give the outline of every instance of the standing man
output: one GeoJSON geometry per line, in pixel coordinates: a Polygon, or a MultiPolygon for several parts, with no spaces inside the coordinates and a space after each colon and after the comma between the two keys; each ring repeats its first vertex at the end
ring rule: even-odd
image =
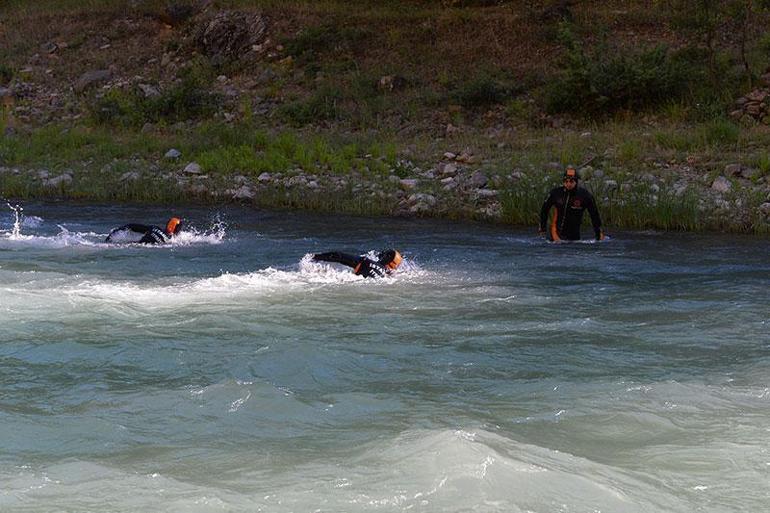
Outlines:
{"type": "Polygon", "coordinates": [[[580,230],[584,211],[588,210],[594,230],[596,240],[604,240],[604,235],[601,229],[601,219],[593,197],[586,189],[578,186],[579,176],[573,167],[567,167],[564,174],[563,186],[552,189],[542,206],[540,216],[539,232],[545,235],[549,211],[555,206],[554,214],[548,232],[548,236],[552,241],[569,240],[580,240],[580,230]]]}

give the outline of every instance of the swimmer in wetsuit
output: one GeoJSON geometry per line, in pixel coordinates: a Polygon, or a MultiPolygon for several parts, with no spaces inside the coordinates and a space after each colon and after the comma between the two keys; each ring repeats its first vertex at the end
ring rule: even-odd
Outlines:
{"type": "Polygon", "coordinates": [[[574,168],[568,167],[565,172],[563,186],[552,189],[541,208],[540,217],[539,233],[546,234],[546,226],[549,212],[553,206],[555,211],[548,234],[549,239],[556,242],[563,240],[580,240],[580,230],[584,211],[588,210],[594,230],[596,240],[603,240],[605,237],[601,229],[601,219],[593,197],[590,192],[583,188],[578,186],[579,176],[574,168]]]}
{"type": "Polygon", "coordinates": [[[144,244],[164,244],[170,241],[172,237],[178,233],[181,229],[182,224],[180,219],[176,217],[172,217],[167,223],[165,230],[157,226],[132,223],[127,224],[112,230],[105,240],[106,243],[121,242],[134,242],[144,244]],[[137,241],[131,241],[125,240],[128,233],[135,233],[143,236],[137,241]]]}
{"type": "Polygon", "coordinates": [[[339,252],[330,252],[314,254],[311,260],[316,261],[339,263],[347,266],[353,268],[353,273],[366,278],[373,277],[380,277],[391,274],[401,263],[403,259],[400,253],[394,249],[390,249],[379,252],[376,260],[363,254],[358,256],[339,252]]]}

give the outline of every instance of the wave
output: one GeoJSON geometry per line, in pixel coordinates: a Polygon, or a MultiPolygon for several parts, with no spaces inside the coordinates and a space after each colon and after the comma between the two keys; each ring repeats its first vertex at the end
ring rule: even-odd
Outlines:
{"type": "MultiPolygon", "coordinates": [[[[41,468],[7,467],[0,473],[6,493],[0,496],[0,505],[12,508],[22,506],[35,511],[78,509],[124,511],[317,511],[448,511],[512,512],[547,511],[685,512],[698,508],[681,491],[667,488],[648,475],[638,475],[547,448],[521,443],[488,431],[463,429],[438,431],[407,431],[393,438],[370,443],[355,457],[331,451],[321,457],[290,462],[282,472],[266,472],[257,447],[235,447],[229,456],[210,450],[208,465],[215,464],[223,472],[200,474],[177,464],[156,462],[153,470],[136,471],[116,465],[78,460],[52,464],[41,468]],[[196,479],[184,478],[192,471],[196,479]]],[[[709,493],[708,487],[691,493],[709,493]]],[[[173,462],[177,455],[165,454],[173,462]]]]}

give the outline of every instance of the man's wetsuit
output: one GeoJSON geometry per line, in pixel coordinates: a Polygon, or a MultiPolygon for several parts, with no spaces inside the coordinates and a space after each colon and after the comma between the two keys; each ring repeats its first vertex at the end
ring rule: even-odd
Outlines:
{"type": "Polygon", "coordinates": [[[353,268],[354,274],[367,278],[372,277],[381,277],[390,273],[383,264],[364,255],[358,256],[348,254],[340,252],[325,252],[327,253],[314,254],[312,258],[315,261],[320,261],[338,263],[353,268]]]}
{"type": "Polygon", "coordinates": [[[134,242],[145,244],[163,244],[169,242],[170,238],[162,228],[152,225],[147,225],[131,223],[112,230],[104,242],[122,242],[119,240],[114,240],[113,236],[121,232],[131,231],[142,235],[141,239],[134,242]]]}
{"type": "Polygon", "coordinates": [[[551,239],[556,240],[555,234],[559,239],[569,240],[580,240],[580,229],[584,211],[588,210],[597,240],[601,238],[601,219],[593,197],[586,189],[579,187],[569,190],[564,187],[557,187],[550,192],[541,209],[540,216],[540,231],[545,232],[550,209],[555,206],[556,210],[549,235],[551,239]]]}

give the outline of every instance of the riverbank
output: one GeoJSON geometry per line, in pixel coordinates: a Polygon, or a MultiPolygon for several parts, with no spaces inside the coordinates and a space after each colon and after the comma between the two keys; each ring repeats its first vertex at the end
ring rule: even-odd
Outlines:
{"type": "MultiPolygon", "coordinates": [[[[736,48],[749,48],[744,72],[716,69],[676,24],[675,11],[650,11],[634,2],[564,4],[565,12],[513,3],[401,3],[350,6],[345,2],[172,2],[161,8],[151,2],[114,0],[94,4],[48,0],[32,6],[11,1],[0,24],[0,193],[2,197],[127,202],[241,202],[269,208],[291,208],[356,214],[470,219],[533,226],[542,200],[567,165],[579,165],[584,185],[596,195],[607,228],[698,230],[767,233],[770,228],[770,119],[767,115],[769,75],[756,72],[768,60],[758,36],[740,47],[728,23],[719,26],[721,59],[738,63],[736,48]],[[607,71],[618,80],[613,89],[603,89],[607,71]],[[592,77],[596,82],[576,83],[574,77],[592,77]],[[597,39],[604,29],[611,44],[597,39]]],[[[758,11],[752,21],[759,28],[766,13],[758,11]]]]}
{"type": "Polygon", "coordinates": [[[536,225],[540,203],[549,189],[559,182],[564,164],[581,165],[582,184],[595,194],[608,229],[713,230],[766,233],[770,224],[770,158],[764,149],[770,134],[760,129],[732,132],[719,125],[684,128],[647,126],[641,129],[632,124],[604,124],[579,133],[571,129],[487,132],[460,131],[438,138],[417,138],[407,142],[395,135],[335,135],[300,132],[271,133],[261,128],[242,124],[208,123],[162,130],[142,131],[53,126],[16,133],[0,140],[0,187],[5,197],[20,199],[50,199],[158,203],[179,201],[211,203],[240,202],[266,208],[287,208],[356,214],[472,219],[520,225],[536,225]]]}

